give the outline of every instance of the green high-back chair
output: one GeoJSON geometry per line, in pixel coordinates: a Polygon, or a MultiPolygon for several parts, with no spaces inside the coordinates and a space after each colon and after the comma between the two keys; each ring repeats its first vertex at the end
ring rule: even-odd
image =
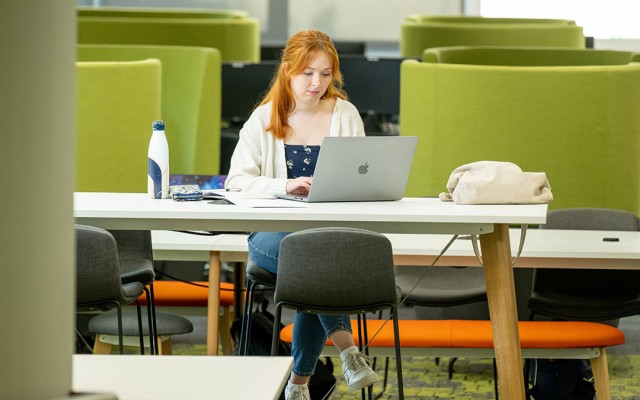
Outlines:
{"type": "Polygon", "coordinates": [[[133,192],[147,192],[147,154],[153,120],[161,118],[161,65],[159,60],[151,60],[112,62],[77,62],[76,67],[76,191],[133,192]]]}
{"type": "MultiPolygon", "coordinates": [[[[218,175],[220,170],[221,94],[221,55],[217,49],[196,47],[174,46],[129,45],[78,45],[78,59],[82,61],[122,61],[155,58],[160,60],[162,65],[162,117],[165,121],[170,153],[170,173],[183,174],[218,175]]],[[[151,134],[148,128],[145,133],[151,134]]]]}
{"type": "Polygon", "coordinates": [[[260,32],[258,19],[250,17],[244,11],[196,9],[115,7],[103,8],[77,7],[78,44],[138,44],[209,47],[219,49],[223,62],[260,62],[260,32]]]}
{"type": "Polygon", "coordinates": [[[635,54],[629,52],[569,49],[456,47],[425,50],[423,61],[404,60],[401,70],[400,134],[420,136],[407,189],[406,196],[435,196],[446,190],[445,184],[451,172],[458,166],[480,160],[510,161],[516,163],[525,171],[546,173],[554,195],[550,208],[592,207],[611,208],[640,213],[640,63],[634,61],[635,54]]]}
{"type": "Polygon", "coordinates": [[[424,50],[429,48],[455,46],[526,46],[585,48],[585,39],[582,28],[571,20],[551,19],[513,18],[493,18],[462,16],[433,16],[411,15],[406,18],[401,27],[400,51],[403,58],[420,58],[424,50]]]}

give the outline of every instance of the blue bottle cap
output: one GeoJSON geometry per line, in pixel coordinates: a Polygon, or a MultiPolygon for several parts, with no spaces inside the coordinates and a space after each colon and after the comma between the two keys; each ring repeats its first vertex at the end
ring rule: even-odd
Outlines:
{"type": "Polygon", "coordinates": [[[160,120],[157,120],[152,123],[152,129],[155,130],[164,131],[165,129],[165,125],[164,121],[160,120]]]}

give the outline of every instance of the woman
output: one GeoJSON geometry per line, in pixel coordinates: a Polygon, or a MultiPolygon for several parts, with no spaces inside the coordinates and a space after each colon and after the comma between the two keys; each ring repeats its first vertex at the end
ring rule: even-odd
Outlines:
{"type": "MultiPolygon", "coordinates": [[[[326,136],[364,136],[364,126],[357,109],[346,100],[346,95],[342,90],[342,81],[337,53],[327,34],[313,30],[296,33],[288,40],[269,90],[241,130],[239,140],[231,160],[230,170],[225,184],[227,188],[239,188],[245,191],[303,195],[308,194],[321,143],[326,136]]],[[[353,341],[349,316],[321,315],[297,313],[295,317],[292,350],[294,363],[291,376],[285,390],[285,399],[310,399],[307,383],[314,369],[328,335],[340,351],[344,377],[351,390],[358,390],[372,384],[379,379],[369,365],[367,357],[359,352],[353,341]]],[[[274,232],[254,232],[249,237],[249,255],[256,264],[273,274],[277,274],[279,245],[286,233],[274,232]]]]}

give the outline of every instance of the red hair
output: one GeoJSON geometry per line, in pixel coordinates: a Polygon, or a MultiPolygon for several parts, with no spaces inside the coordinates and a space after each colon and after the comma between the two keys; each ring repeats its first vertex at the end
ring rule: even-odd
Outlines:
{"type": "Polygon", "coordinates": [[[320,52],[326,53],[332,64],[332,81],[325,92],[320,98],[325,99],[347,99],[346,93],[342,90],[343,82],[342,75],[339,69],[339,60],[337,52],[328,35],[316,30],[306,30],[293,35],[288,41],[284,49],[275,75],[272,80],[268,91],[259,105],[265,104],[271,101],[272,105],[271,120],[266,128],[275,138],[285,139],[288,128],[287,120],[294,110],[295,102],[290,82],[292,76],[302,73],[316,55],[320,52]]]}

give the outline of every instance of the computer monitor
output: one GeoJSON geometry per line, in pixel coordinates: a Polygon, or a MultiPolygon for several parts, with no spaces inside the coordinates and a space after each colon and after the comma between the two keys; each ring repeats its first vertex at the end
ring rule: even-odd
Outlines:
{"type": "Polygon", "coordinates": [[[344,56],[340,55],[340,68],[343,75],[344,89],[347,93],[351,102],[357,107],[361,114],[366,115],[381,114],[394,115],[399,114],[400,80],[400,65],[403,59],[399,58],[368,58],[360,56],[344,56]]]}
{"type": "MultiPolygon", "coordinates": [[[[365,42],[351,41],[334,41],[333,43],[339,55],[354,55],[365,56],[366,46],[365,42]]],[[[261,45],[261,60],[279,60],[284,45],[261,45]]]]}
{"type": "Polygon", "coordinates": [[[268,88],[277,67],[277,62],[273,60],[256,63],[223,63],[222,70],[222,120],[228,123],[233,124],[242,123],[247,120],[249,116],[268,88]]]}

